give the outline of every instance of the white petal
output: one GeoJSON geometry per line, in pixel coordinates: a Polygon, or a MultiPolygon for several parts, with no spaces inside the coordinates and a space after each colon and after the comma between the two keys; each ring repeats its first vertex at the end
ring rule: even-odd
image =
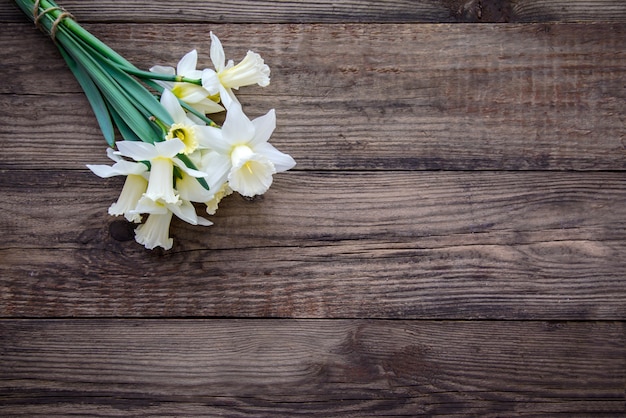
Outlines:
{"type": "Polygon", "coordinates": [[[202,70],[196,70],[191,70],[182,74],[184,77],[192,79],[197,80],[201,79],[202,75],[202,70]]]}
{"type": "Polygon", "coordinates": [[[136,161],[143,161],[150,160],[157,157],[158,155],[157,151],[154,145],[145,142],[135,141],[118,141],[116,145],[120,153],[125,156],[133,159],[136,161]]]}
{"type": "Polygon", "coordinates": [[[106,165],[89,165],[88,163],[87,168],[89,169],[95,174],[100,177],[103,178],[114,177],[112,176],[123,175],[114,169],[110,166],[106,165]]]}
{"type": "Polygon", "coordinates": [[[235,145],[239,143],[247,143],[254,137],[255,127],[246,115],[244,114],[240,105],[234,105],[228,109],[226,118],[222,128],[222,134],[225,142],[231,145],[235,145]]]}
{"type": "Polygon", "coordinates": [[[210,199],[214,193],[204,188],[195,177],[185,174],[183,174],[182,179],[178,179],[176,183],[176,188],[179,193],[180,198],[187,201],[203,203],[210,199]]]}
{"type": "Polygon", "coordinates": [[[193,177],[199,178],[202,177],[206,177],[208,174],[204,172],[190,168],[181,160],[178,158],[174,157],[173,159],[172,157],[172,162],[184,172],[189,175],[193,177]]]}
{"type": "Polygon", "coordinates": [[[197,224],[203,226],[210,226],[214,223],[202,217],[198,216],[197,217],[197,224]]]}
{"type": "Polygon", "coordinates": [[[187,201],[182,201],[182,203],[178,205],[168,205],[168,209],[172,211],[176,216],[184,221],[189,223],[193,225],[197,225],[198,221],[197,220],[197,215],[194,207],[191,202],[187,201]]]}
{"type": "Polygon", "coordinates": [[[176,92],[179,98],[185,102],[190,103],[196,103],[205,100],[209,95],[208,91],[202,87],[194,84],[188,83],[181,83],[182,88],[177,89],[176,92]]]}
{"type": "Polygon", "coordinates": [[[180,104],[177,97],[169,90],[164,90],[161,96],[161,100],[160,101],[163,106],[172,117],[175,123],[183,123],[186,119],[186,115],[184,110],[180,104]]]}
{"type": "Polygon", "coordinates": [[[223,154],[227,153],[231,147],[224,143],[222,136],[222,132],[220,128],[213,127],[209,126],[197,126],[196,131],[197,139],[200,146],[204,148],[208,148],[219,152],[223,154]]]}
{"type": "Polygon", "coordinates": [[[231,88],[226,88],[220,84],[219,89],[220,99],[224,107],[229,110],[234,106],[240,106],[240,103],[233,92],[231,88]]]}
{"type": "Polygon", "coordinates": [[[214,70],[209,69],[205,69],[202,73],[202,87],[208,91],[211,95],[215,95],[219,93],[220,83],[219,78],[217,74],[214,70]]]}
{"type": "Polygon", "coordinates": [[[205,178],[209,186],[211,191],[218,190],[225,182],[231,167],[231,161],[228,155],[221,154],[213,151],[208,153],[203,158],[201,167],[209,173],[205,178]]]}
{"type": "Polygon", "coordinates": [[[225,66],[225,56],[223,48],[221,43],[217,36],[210,32],[211,43],[210,52],[210,57],[213,64],[217,72],[223,70],[225,66]]]}
{"type": "Polygon", "coordinates": [[[197,51],[194,49],[182,57],[177,66],[177,74],[187,76],[187,74],[191,72],[196,70],[197,62],[197,51]]]}
{"type": "MultiPolygon", "coordinates": [[[[155,74],[160,74],[172,76],[176,75],[176,69],[170,66],[164,66],[156,65],[150,68],[150,72],[157,73],[155,74]]],[[[167,81],[161,80],[152,80],[157,84],[166,89],[171,90],[173,87],[175,83],[167,81]]]]}
{"type": "MultiPolygon", "coordinates": [[[[200,112],[204,114],[213,114],[222,112],[225,110],[222,106],[215,102],[209,99],[206,99],[198,102],[192,103],[191,102],[191,106],[200,112]]],[[[203,124],[203,121],[198,121],[198,124],[203,124]]]]}
{"type": "Polygon", "coordinates": [[[148,170],[148,168],[145,164],[122,160],[115,164],[114,164],[112,168],[123,174],[128,175],[140,175],[148,170]]]}
{"type": "Polygon", "coordinates": [[[253,138],[249,145],[253,147],[256,145],[261,144],[267,142],[272,134],[276,127],[276,118],[274,109],[272,109],[265,115],[257,118],[252,121],[255,128],[255,133],[253,138]]]}
{"type": "Polygon", "coordinates": [[[121,175],[137,174],[138,175],[143,173],[147,170],[147,166],[141,163],[137,163],[124,160],[120,160],[112,166],[100,165],[86,165],[90,170],[100,177],[104,178],[121,175]]]}
{"type": "Polygon", "coordinates": [[[295,160],[289,155],[281,152],[272,145],[268,143],[264,143],[254,148],[254,152],[261,154],[265,156],[273,163],[275,167],[277,172],[282,172],[293,168],[296,164],[295,160]]]}
{"type": "Polygon", "coordinates": [[[156,65],[152,67],[151,66],[150,71],[158,74],[171,75],[173,75],[172,76],[176,74],[176,71],[173,67],[169,66],[164,66],[156,65]]]}
{"type": "Polygon", "coordinates": [[[109,148],[106,149],[107,157],[116,162],[122,161],[123,159],[118,153],[118,152],[114,150],[115,149],[109,147],[109,148]]]}
{"type": "Polygon", "coordinates": [[[183,151],[185,149],[185,145],[179,138],[175,138],[165,141],[159,142],[155,142],[154,146],[159,157],[172,158],[183,151]]]}
{"type": "Polygon", "coordinates": [[[129,212],[137,214],[165,214],[169,211],[167,207],[164,203],[156,202],[148,197],[145,194],[139,198],[134,208],[129,212]]]}

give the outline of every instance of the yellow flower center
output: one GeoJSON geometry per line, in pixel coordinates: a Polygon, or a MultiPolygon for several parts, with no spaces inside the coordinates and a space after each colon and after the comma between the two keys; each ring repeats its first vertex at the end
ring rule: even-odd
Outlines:
{"type": "Polygon", "coordinates": [[[194,128],[180,123],[176,123],[171,126],[169,131],[165,138],[166,140],[170,140],[176,138],[180,139],[183,143],[185,145],[185,149],[183,150],[183,154],[188,155],[195,151],[199,145],[196,137],[196,133],[194,128]]]}

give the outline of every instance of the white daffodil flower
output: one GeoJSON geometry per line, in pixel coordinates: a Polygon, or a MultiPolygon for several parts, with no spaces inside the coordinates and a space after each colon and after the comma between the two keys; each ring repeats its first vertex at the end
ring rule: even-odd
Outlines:
{"type": "Polygon", "coordinates": [[[185,149],[181,152],[188,156],[199,148],[208,148],[208,143],[207,136],[214,135],[214,128],[204,125],[198,124],[187,115],[174,94],[166,90],[162,94],[160,102],[169,114],[171,115],[174,122],[171,126],[165,138],[167,140],[177,138],[185,144],[185,149]]]}
{"type": "Polygon", "coordinates": [[[117,201],[109,207],[108,213],[113,216],[124,215],[127,220],[133,222],[140,222],[141,218],[138,214],[132,212],[135,208],[139,200],[147,188],[148,182],[145,177],[147,170],[147,166],[142,163],[127,161],[115,153],[113,149],[107,148],[107,156],[116,162],[113,166],[101,165],[86,165],[92,172],[100,177],[104,178],[121,175],[127,176],[121,193],[117,201]]]}
{"type": "Polygon", "coordinates": [[[198,225],[209,226],[213,224],[204,218],[197,216],[195,209],[191,202],[182,200],[175,204],[159,201],[155,201],[145,196],[139,201],[135,211],[137,213],[148,213],[149,215],[145,223],[137,227],[135,231],[135,238],[137,242],[143,245],[148,249],[153,249],[158,246],[166,250],[170,249],[173,244],[173,239],[169,237],[169,228],[173,214],[192,225],[198,225]]]}
{"type": "Polygon", "coordinates": [[[173,139],[152,144],[144,142],[134,141],[121,141],[117,143],[120,154],[130,158],[136,161],[149,161],[151,167],[150,170],[149,180],[145,196],[156,202],[160,201],[174,204],[179,202],[179,198],[177,193],[173,186],[173,170],[175,166],[187,174],[193,177],[204,177],[208,175],[203,172],[189,168],[176,155],[184,151],[185,145],[178,137],[173,139]]]}
{"type": "Polygon", "coordinates": [[[206,207],[206,211],[209,215],[213,215],[216,213],[219,204],[224,197],[228,196],[233,193],[233,190],[229,187],[228,183],[224,183],[214,195],[210,199],[205,202],[206,207]]]}
{"type": "Polygon", "coordinates": [[[244,196],[250,197],[265,193],[272,183],[273,174],[287,170],[295,166],[295,162],[292,157],[279,151],[267,142],[276,126],[275,114],[274,110],[252,121],[244,114],[239,104],[234,104],[229,110],[221,131],[221,137],[216,139],[214,135],[209,138],[209,144],[212,151],[205,156],[202,166],[208,166],[213,169],[206,178],[210,185],[221,185],[227,180],[230,187],[244,196]]]}
{"type": "Polygon", "coordinates": [[[159,246],[166,250],[172,249],[173,243],[173,239],[169,237],[170,224],[172,217],[172,212],[168,211],[164,214],[153,214],[149,215],[145,222],[137,227],[135,230],[135,240],[146,248],[151,250],[159,246]]]}
{"type": "Polygon", "coordinates": [[[212,95],[219,95],[222,102],[227,110],[232,102],[237,102],[232,89],[236,90],[243,86],[258,84],[261,88],[270,84],[270,69],[264,62],[260,55],[249,50],[245,57],[239,64],[235,65],[232,60],[226,61],[225,54],[221,43],[217,36],[210,32],[211,41],[210,56],[215,69],[205,69],[202,74],[202,86],[212,95]]]}
{"type": "MultiPolygon", "coordinates": [[[[174,82],[155,80],[154,81],[197,110],[205,114],[218,113],[225,109],[215,101],[210,98],[211,94],[202,86],[186,82],[174,82]]],[[[176,69],[169,66],[154,66],[149,70],[154,73],[174,76],[176,75],[192,79],[201,80],[203,72],[196,69],[197,63],[197,51],[194,49],[188,53],[179,61],[176,69]]]]}

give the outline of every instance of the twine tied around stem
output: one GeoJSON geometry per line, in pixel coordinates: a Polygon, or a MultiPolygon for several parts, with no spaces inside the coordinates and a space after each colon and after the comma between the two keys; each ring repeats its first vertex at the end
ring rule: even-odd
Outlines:
{"type": "Polygon", "coordinates": [[[56,39],[56,35],[58,28],[58,26],[64,19],[69,18],[75,20],[74,16],[66,10],[64,8],[56,6],[45,9],[40,12],[40,0],[36,0],[33,6],[33,19],[35,24],[37,28],[43,32],[46,32],[44,27],[41,22],[41,20],[45,15],[50,13],[54,11],[59,11],[61,12],[54,21],[50,29],[49,34],[54,42],[56,39]]]}

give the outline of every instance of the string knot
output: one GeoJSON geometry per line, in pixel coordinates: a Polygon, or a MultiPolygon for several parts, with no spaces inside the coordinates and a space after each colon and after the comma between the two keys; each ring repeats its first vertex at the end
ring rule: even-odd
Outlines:
{"type": "Polygon", "coordinates": [[[54,42],[56,39],[56,33],[57,33],[59,24],[65,19],[67,18],[75,20],[74,16],[63,8],[58,6],[50,7],[46,9],[40,11],[40,0],[36,0],[33,6],[33,19],[35,24],[37,28],[43,32],[46,32],[44,25],[42,24],[42,20],[46,15],[51,13],[55,11],[60,11],[60,12],[52,24],[48,33],[51,37],[54,42]]]}

